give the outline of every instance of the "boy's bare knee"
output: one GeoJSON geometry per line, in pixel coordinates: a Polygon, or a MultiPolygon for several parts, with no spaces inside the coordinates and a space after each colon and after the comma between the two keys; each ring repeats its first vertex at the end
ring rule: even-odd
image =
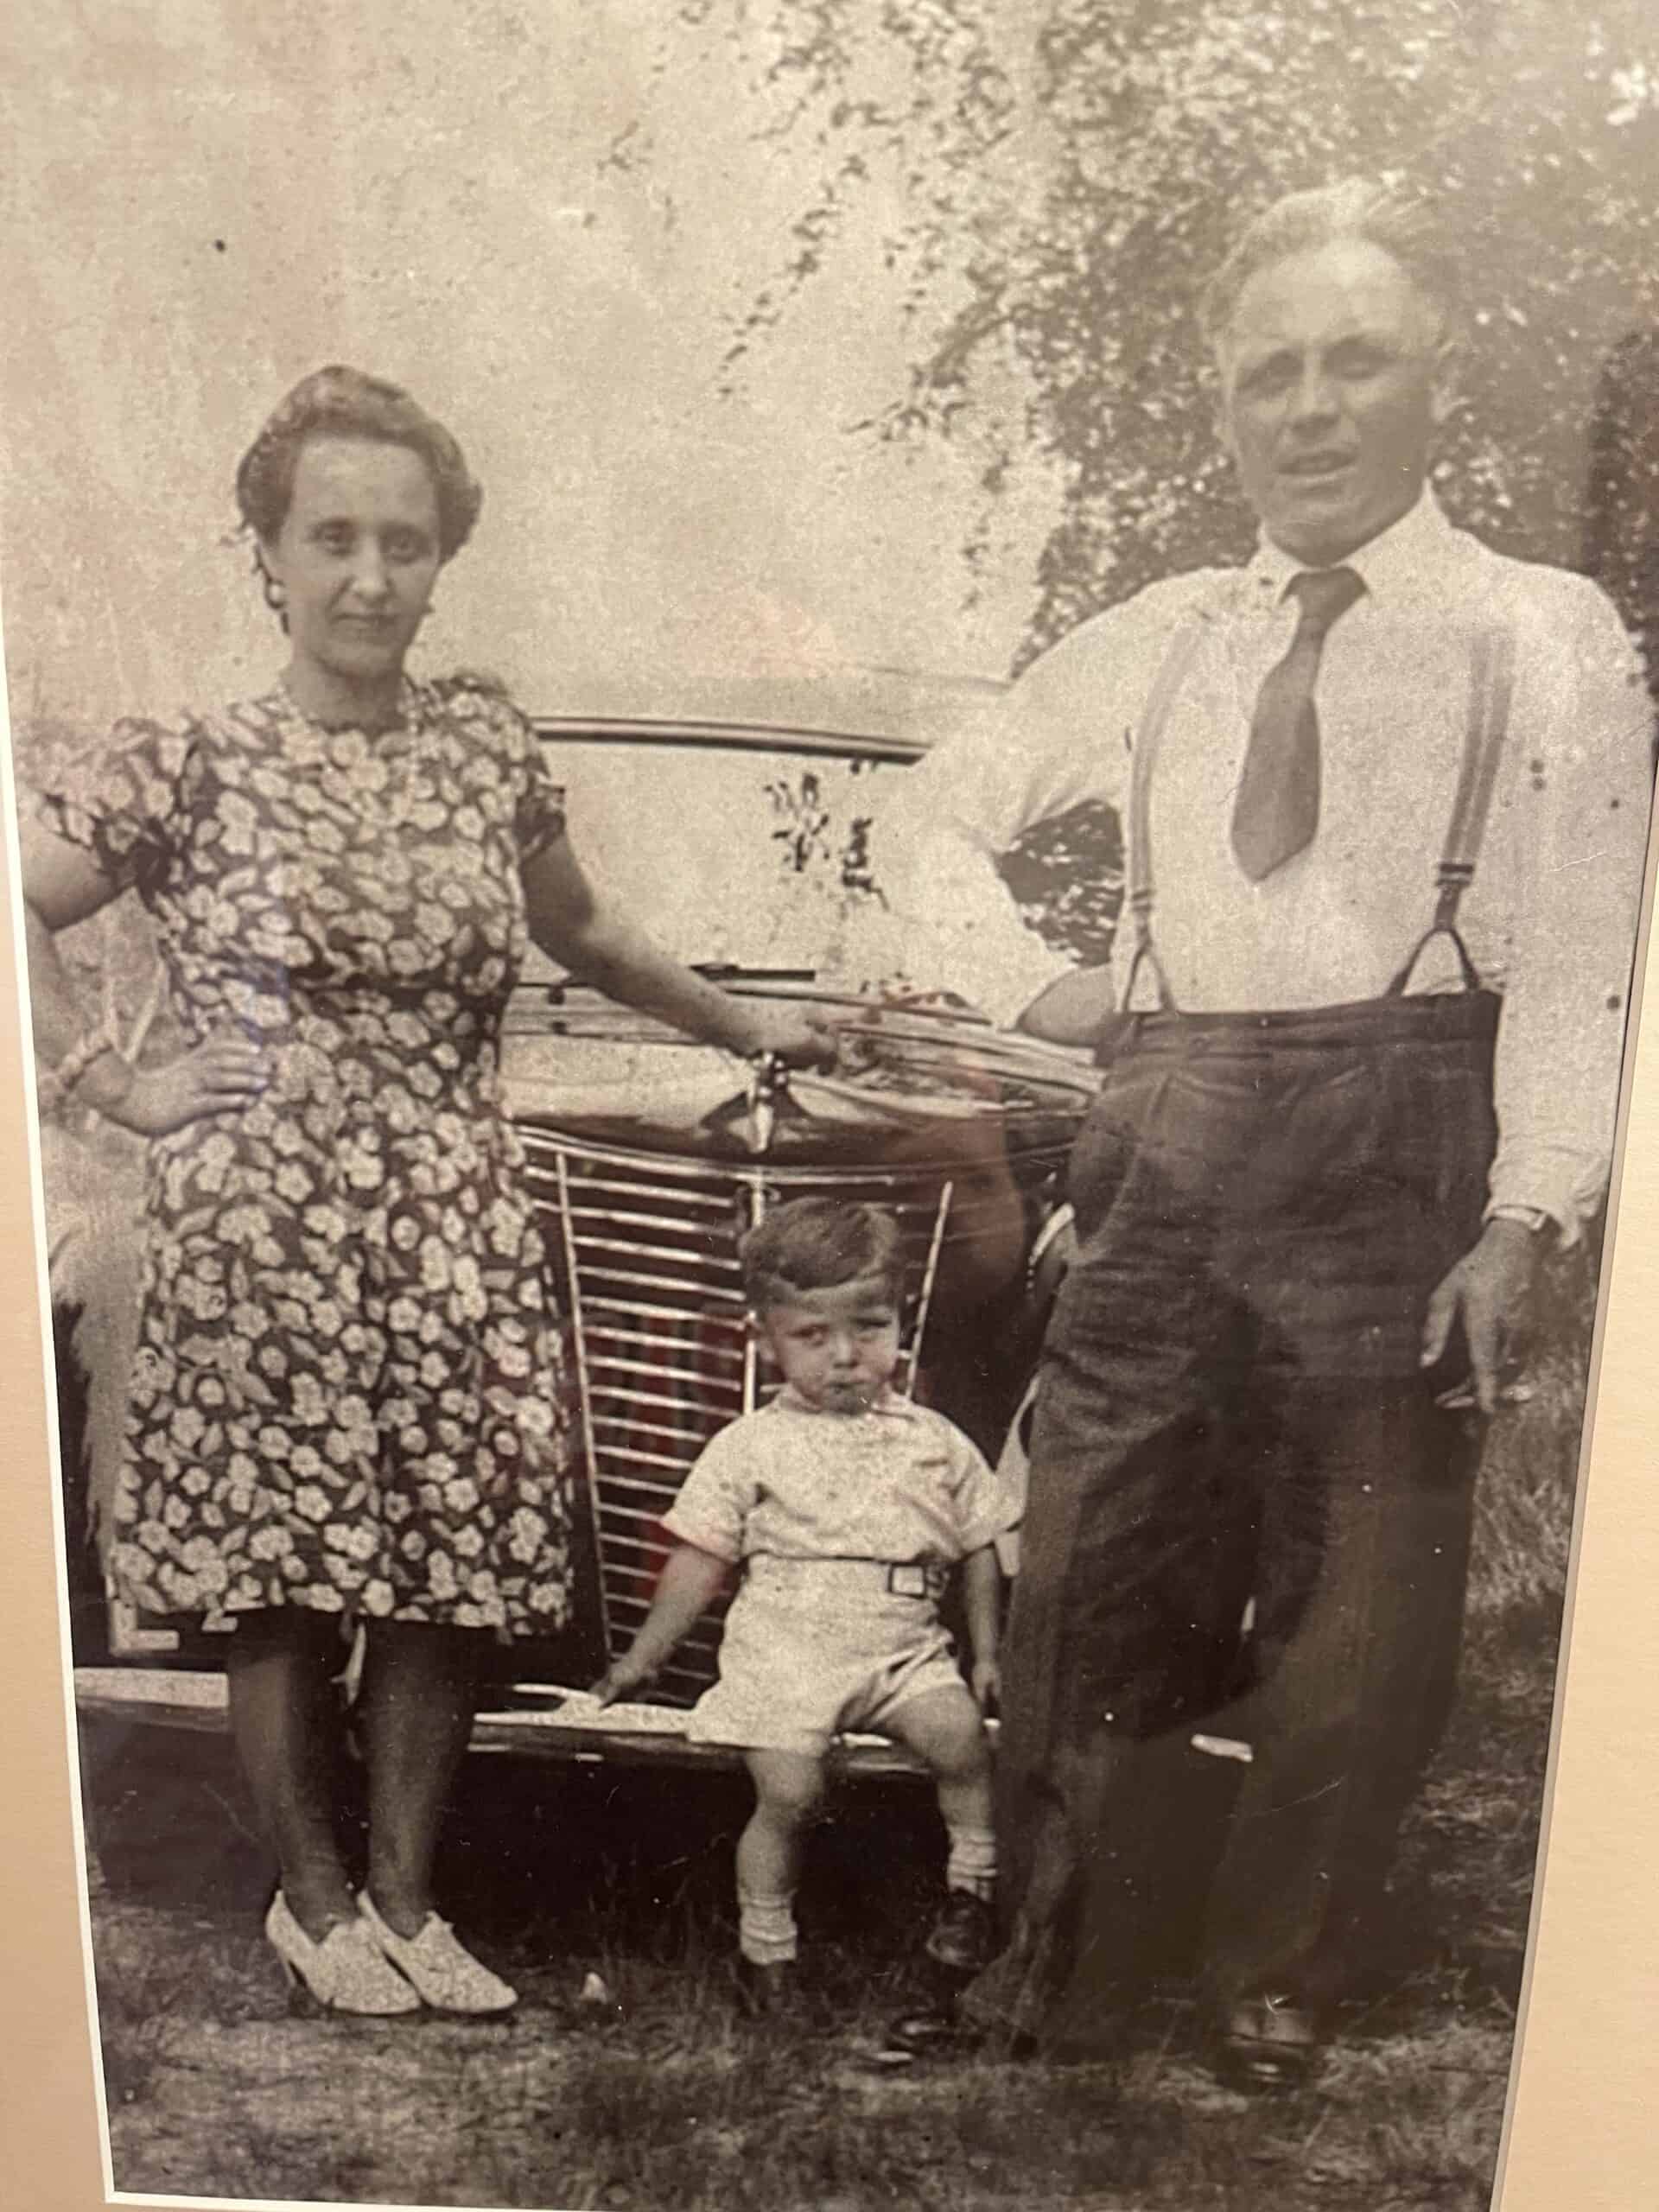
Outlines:
{"type": "Polygon", "coordinates": [[[965,1729],[961,1737],[942,1746],[941,1754],[931,1762],[934,1774],[940,1781],[965,1783],[988,1777],[990,1770],[988,1751],[982,1728],[976,1722],[971,1732],[965,1729]]]}
{"type": "Polygon", "coordinates": [[[965,1688],[960,1700],[944,1692],[921,1699],[893,1715],[891,1726],[893,1734],[924,1762],[938,1781],[966,1783],[989,1773],[989,1753],[982,1719],[975,1702],[965,1688]]]}
{"type": "Polygon", "coordinates": [[[748,1764],[759,1804],[768,1817],[790,1826],[804,1825],[817,1814],[825,1792],[823,1764],[799,1754],[781,1753],[751,1753],[748,1764]]]}
{"type": "Polygon", "coordinates": [[[780,1792],[767,1793],[763,1799],[770,1810],[798,1825],[804,1824],[814,1818],[822,1806],[823,1793],[822,1783],[791,1785],[780,1792]]]}

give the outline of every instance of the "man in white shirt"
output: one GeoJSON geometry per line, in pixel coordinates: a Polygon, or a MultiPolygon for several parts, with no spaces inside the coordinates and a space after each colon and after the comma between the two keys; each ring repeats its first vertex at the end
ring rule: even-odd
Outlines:
{"type": "Polygon", "coordinates": [[[1226,2064],[1264,2086],[1304,2077],[1385,1884],[1395,1833],[1442,1726],[1455,1671],[1480,1420],[1445,1403],[1467,1382],[1480,1416],[1492,1413],[1542,1244],[1576,1240],[1605,1195],[1645,845],[1651,719],[1637,664],[1609,603],[1581,577],[1500,557],[1448,524],[1427,487],[1432,439],[1449,403],[1456,276],[1427,213],[1359,180],[1286,200],[1254,224],[1213,281],[1205,308],[1218,371],[1221,430],[1262,533],[1247,566],[1173,578],[1084,625],[1031,666],[982,728],[940,749],[907,782],[883,846],[912,978],[948,987],[1039,1036],[1099,1044],[1105,1087],[1072,1162],[1079,1244],[1046,1346],[1003,1707],[1004,1858],[1014,1908],[1008,1950],[968,1996],[969,2012],[1059,2046],[1104,2040],[1112,1992],[1151,1956],[1154,1868],[1175,1844],[1184,1794],[1217,1743],[1239,1783],[1203,1937],[1226,2064]],[[1129,892],[1114,972],[1059,968],[1001,890],[994,863],[1024,831],[1090,800],[1120,810],[1129,892]]]}

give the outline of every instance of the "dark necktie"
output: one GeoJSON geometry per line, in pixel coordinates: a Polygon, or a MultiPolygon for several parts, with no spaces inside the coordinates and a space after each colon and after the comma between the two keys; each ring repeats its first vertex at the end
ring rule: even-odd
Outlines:
{"type": "Polygon", "coordinates": [[[1286,587],[1299,602],[1299,619],[1291,645],[1263,681],[1252,719],[1249,741],[1235,806],[1231,833],[1235,854],[1247,875],[1259,882],[1310,842],[1319,824],[1320,794],[1320,739],[1313,692],[1325,640],[1331,627],[1363,593],[1365,585],[1353,569],[1338,567],[1300,572],[1286,587]]]}

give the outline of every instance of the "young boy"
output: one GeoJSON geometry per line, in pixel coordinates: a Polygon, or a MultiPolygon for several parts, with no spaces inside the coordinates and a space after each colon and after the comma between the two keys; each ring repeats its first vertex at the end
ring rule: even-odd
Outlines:
{"type": "Polygon", "coordinates": [[[793,1904],[802,1834],[822,1796],[826,1752],[840,1730],[880,1732],[908,1748],[932,1770],[950,1842],[946,1904],[927,1946],[933,1959],[965,1973],[982,1964],[988,1947],[995,1859],[988,1755],[982,1711],[996,1693],[1000,1575],[993,1542],[1012,1516],[981,1453],[946,1419],[894,1393],[903,1274],[897,1224],[872,1206],[808,1198],[779,1206],[740,1246],[751,1318],[785,1377],[776,1398],[716,1435],[695,1465],[664,1524],[677,1540],[635,1643],[595,1687],[608,1704],[653,1675],[741,1561],[744,1578],[726,1619],[717,1681],[689,1716],[690,1738],[743,1747],[756,1801],[736,1853],[741,1948],[747,1987],[762,2008],[787,2000],[798,1948],[793,1904]],[[937,1609],[953,1565],[962,1563],[973,1689],[965,1685],[937,1609]]]}

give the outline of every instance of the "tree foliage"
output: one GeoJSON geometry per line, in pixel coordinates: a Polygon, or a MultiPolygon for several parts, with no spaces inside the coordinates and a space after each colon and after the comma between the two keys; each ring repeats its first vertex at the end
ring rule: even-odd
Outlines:
{"type": "MultiPolygon", "coordinates": [[[[735,372],[830,262],[858,195],[892,214],[883,250],[903,279],[914,340],[908,382],[867,429],[883,439],[990,437],[982,477],[988,502],[1034,456],[1060,475],[1062,509],[1044,550],[1022,658],[1155,577],[1241,555],[1254,531],[1214,436],[1209,365],[1195,316],[1198,291],[1245,218],[1283,193],[1355,172],[1393,174],[1439,199],[1465,255],[1467,342],[1460,403],[1444,441],[1436,480],[1452,516],[1503,550],[1572,565],[1592,556],[1637,629],[1651,556],[1659,444],[1649,433],[1659,314],[1659,15],[1647,0],[1607,0],[1592,14],[1543,0],[694,0],[680,10],[678,35],[719,38],[749,72],[772,129],[812,135],[822,156],[817,190],[794,213],[775,276],[741,319],[727,367],[735,372]],[[1030,399],[1024,421],[995,434],[975,401],[991,359],[1018,363],[1030,399]],[[1589,480],[1603,508],[1586,511],[1591,448],[1618,458],[1589,480]],[[1599,393],[1632,428],[1593,427],[1599,393]]],[[[1111,839],[1077,825],[1027,867],[1020,889],[1040,903],[1069,879],[1073,914],[1057,933],[1096,957],[1111,903],[1081,915],[1075,869],[1084,849],[1109,870],[1111,839]]]]}
{"type": "MultiPolygon", "coordinates": [[[[1462,401],[1440,464],[1440,484],[1459,518],[1509,550],[1570,563],[1584,540],[1585,456],[1601,364],[1616,344],[1659,323],[1659,21],[1644,0],[1611,0],[1593,18],[1542,0],[699,0],[683,16],[719,33],[793,102],[768,127],[813,131],[824,156],[817,193],[794,214],[776,280],[750,306],[734,340],[734,361],[755,345],[830,259],[838,227],[856,194],[880,191],[899,213],[884,249],[903,271],[917,338],[909,385],[870,428],[883,436],[952,435],[973,407],[975,365],[998,346],[1024,365],[1033,399],[1020,437],[1063,465],[1065,510],[1043,562],[1032,648],[1153,578],[1238,550],[1251,530],[1212,435],[1208,367],[1194,313],[1198,290],[1244,218],[1285,191],[1357,171],[1396,175],[1437,197],[1465,251],[1470,330],[1462,401]]],[[[1010,440],[990,474],[989,490],[1024,457],[1010,440]]]]}

